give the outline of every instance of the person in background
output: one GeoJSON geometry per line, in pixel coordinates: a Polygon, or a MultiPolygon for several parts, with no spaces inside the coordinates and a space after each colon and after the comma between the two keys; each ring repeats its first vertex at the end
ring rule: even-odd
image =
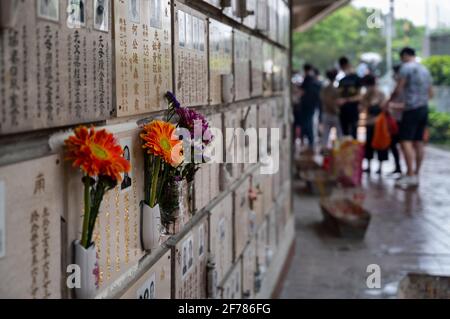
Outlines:
{"type": "Polygon", "coordinates": [[[361,79],[354,71],[347,57],[341,57],[339,60],[339,65],[341,69],[345,74],[344,78],[341,79],[339,83],[340,98],[338,100],[338,105],[340,105],[340,118],[342,131],[345,136],[349,135],[356,139],[357,139],[357,133],[359,117],[359,105],[361,98],[361,79]]]}
{"type": "Polygon", "coordinates": [[[322,148],[325,150],[328,146],[329,135],[332,128],[334,127],[337,132],[337,137],[339,140],[342,136],[342,132],[340,124],[339,115],[340,108],[337,102],[339,95],[339,91],[335,86],[335,82],[338,71],[335,69],[331,69],[326,72],[326,75],[328,82],[327,86],[323,88],[320,95],[322,107],[322,117],[321,121],[322,125],[322,148]]]}
{"type": "Polygon", "coordinates": [[[389,101],[390,102],[394,101],[396,97],[404,95],[404,106],[399,133],[400,142],[407,166],[407,174],[398,180],[396,185],[402,187],[419,186],[419,176],[424,156],[424,135],[428,122],[428,100],[433,97],[432,82],[432,78],[428,70],[421,64],[417,62],[414,49],[407,47],[401,50],[400,55],[402,65],[399,72],[397,85],[389,101]]]}
{"type": "MultiPolygon", "coordinates": [[[[390,149],[395,161],[395,169],[391,174],[393,175],[402,173],[400,161],[400,155],[398,147],[399,141],[399,133],[398,129],[400,126],[402,115],[402,110],[404,107],[404,95],[402,94],[398,96],[393,96],[391,101],[388,106],[389,113],[397,125],[397,132],[391,132],[391,138],[392,140],[390,149]]],[[[393,68],[393,76],[396,83],[399,81],[399,72],[402,65],[395,65],[393,68]]]]}
{"type": "Polygon", "coordinates": [[[299,121],[301,129],[302,140],[306,137],[309,143],[309,148],[313,149],[315,140],[314,137],[314,116],[317,109],[320,109],[320,95],[321,85],[316,79],[312,65],[308,64],[304,64],[304,72],[305,74],[303,82],[301,86],[301,92],[300,107],[298,112],[299,121]]]}
{"type": "Polygon", "coordinates": [[[382,106],[384,106],[385,100],[385,95],[378,87],[376,78],[372,75],[367,75],[361,80],[367,92],[363,95],[361,102],[361,110],[367,114],[366,121],[366,132],[365,155],[367,162],[367,167],[364,171],[370,174],[371,172],[371,161],[374,157],[376,151],[379,163],[379,167],[376,174],[382,174],[382,163],[388,160],[388,149],[384,150],[374,150],[372,143],[374,136],[376,119],[382,112],[382,106]]]}

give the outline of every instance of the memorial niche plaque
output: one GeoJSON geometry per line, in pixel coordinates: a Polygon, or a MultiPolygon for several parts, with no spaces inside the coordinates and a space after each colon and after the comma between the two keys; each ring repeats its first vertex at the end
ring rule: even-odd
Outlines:
{"type": "Polygon", "coordinates": [[[27,299],[61,299],[61,215],[64,209],[63,198],[63,171],[60,157],[56,155],[2,167],[0,167],[0,280],[0,298],[27,299]]]}
{"type": "Polygon", "coordinates": [[[218,8],[221,8],[220,2],[222,1],[218,0],[203,0],[203,1],[208,3],[218,8]]]}
{"type": "MultiPolygon", "coordinates": [[[[116,188],[106,193],[101,205],[99,215],[94,231],[93,237],[97,250],[100,276],[98,293],[104,290],[128,270],[137,265],[138,261],[143,257],[144,253],[141,249],[140,236],[141,223],[140,214],[140,203],[144,198],[144,173],[143,152],[139,135],[141,130],[137,128],[124,129],[120,125],[107,127],[107,130],[114,133],[118,141],[124,150],[124,157],[130,160],[132,171],[124,175],[123,180],[116,188]]],[[[68,236],[67,251],[71,252],[73,241],[79,239],[82,227],[83,205],[83,187],[81,179],[82,174],[67,166],[68,172],[68,214],[67,218],[68,224],[68,236]]],[[[71,256],[69,252],[67,262],[71,264],[71,256]]]]}
{"type": "Polygon", "coordinates": [[[235,203],[234,204],[234,246],[234,260],[236,260],[242,253],[249,240],[250,221],[249,216],[249,199],[248,194],[250,186],[248,178],[236,189],[234,196],[235,203]]]}
{"type": "Polygon", "coordinates": [[[165,109],[167,106],[164,96],[167,91],[172,91],[171,8],[168,0],[114,0],[115,32],[116,93],[117,113],[119,117],[141,114],[165,109]]]}
{"type": "Polygon", "coordinates": [[[203,299],[207,298],[207,257],[209,249],[208,242],[208,220],[205,215],[191,231],[180,240],[172,250],[172,257],[174,265],[174,271],[173,284],[175,290],[172,293],[172,299],[203,299]]]}
{"type": "Polygon", "coordinates": [[[222,77],[225,75],[232,75],[232,28],[214,20],[210,20],[209,32],[210,36],[209,38],[210,54],[210,104],[215,105],[223,102],[222,95],[222,77]]]}
{"type": "Polygon", "coordinates": [[[272,80],[274,61],[273,46],[267,42],[263,41],[263,64],[264,68],[263,79],[263,87],[264,95],[270,95],[272,92],[272,86],[273,78],[272,80]]]}
{"type": "Polygon", "coordinates": [[[240,258],[236,263],[233,269],[226,280],[221,288],[222,292],[222,298],[227,300],[232,299],[242,299],[242,266],[240,258]]]}
{"type": "MultiPolygon", "coordinates": [[[[209,200],[208,202],[212,200],[217,197],[220,193],[220,168],[221,164],[212,162],[208,164],[210,172],[209,176],[209,180],[208,180],[206,185],[209,185],[209,200]]],[[[214,114],[208,117],[209,122],[212,128],[220,130],[222,125],[222,113],[217,113],[219,114],[214,114]]],[[[220,144],[219,138],[214,138],[211,147],[215,149],[220,144]]],[[[214,153],[210,155],[215,155],[214,153]]],[[[214,131],[213,134],[214,136],[214,131]]]]}
{"type": "Polygon", "coordinates": [[[207,21],[205,16],[193,10],[186,6],[176,2],[175,13],[175,43],[174,47],[175,61],[175,80],[176,86],[175,90],[178,99],[182,105],[187,106],[207,105],[208,101],[208,76],[207,45],[207,21]]]}
{"type": "Polygon", "coordinates": [[[110,15],[111,10],[110,1],[88,0],[72,3],[68,14],[68,0],[61,1],[53,0],[48,1],[38,0],[34,1],[17,1],[17,18],[14,27],[0,30],[0,122],[0,135],[54,127],[58,127],[88,122],[105,120],[110,117],[112,109],[111,85],[112,77],[112,57],[110,15]]]}
{"type": "Polygon", "coordinates": [[[171,251],[168,251],[129,289],[120,299],[171,299],[171,251]]]}
{"type": "Polygon", "coordinates": [[[251,62],[251,96],[254,97],[261,96],[263,93],[263,73],[264,69],[263,52],[263,41],[260,39],[252,36],[250,39],[250,45],[251,49],[250,54],[251,62]]]}
{"type": "Polygon", "coordinates": [[[255,29],[256,27],[256,19],[257,5],[257,1],[259,0],[247,0],[246,3],[246,9],[248,13],[249,11],[249,15],[243,19],[243,24],[251,29],[255,29]]]}
{"type": "Polygon", "coordinates": [[[249,37],[247,34],[237,30],[234,30],[234,62],[235,84],[235,100],[237,101],[246,99],[250,98],[250,44],[249,37]]]}
{"type": "Polygon", "coordinates": [[[248,245],[245,250],[243,254],[242,261],[242,283],[243,299],[250,299],[254,297],[255,278],[256,266],[256,251],[255,238],[253,238],[248,245]]]}
{"type": "Polygon", "coordinates": [[[272,41],[277,41],[278,31],[277,32],[278,24],[278,20],[277,22],[278,14],[278,0],[268,0],[268,4],[269,12],[268,16],[269,24],[269,30],[268,35],[269,39],[274,40],[272,41]]]}
{"type": "Polygon", "coordinates": [[[268,30],[268,0],[257,0],[256,19],[256,29],[264,32],[268,30]]]}
{"type": "Polygon", "coordinates": [[[216,264],[217,280],[218,286],[224,279],[224,278],[232,266],[233,239],[232,226],[232,196],[230,194],[215,206],[211,211],[209,218],[209,223],[211,228],[210,237],[210,251],[214,258],[216,264]]]}

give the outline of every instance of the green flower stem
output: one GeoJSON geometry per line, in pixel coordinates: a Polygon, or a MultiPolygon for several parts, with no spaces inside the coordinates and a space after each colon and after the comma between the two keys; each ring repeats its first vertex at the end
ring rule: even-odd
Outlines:
{"type": "Polygon", "coordinates": [[[150,199],[150,207],[153,208],[156,206],[157,202],[158,184],[158,180],[161,167],[161,159],[160,157],[156,157],[155,161],[155,165],[154,169],[152,173],[152,181],[150,199]]]}
{"type": "Polygon", "coordinates": [[[81,244],[84,248],[88,249],[89,247],[89,237],[88,233],[89,233],[90,211],[91,204],[90,187],[90,177],[86,175],[84,179],[84,213],[83,224],[82,235],[81,244]]]}

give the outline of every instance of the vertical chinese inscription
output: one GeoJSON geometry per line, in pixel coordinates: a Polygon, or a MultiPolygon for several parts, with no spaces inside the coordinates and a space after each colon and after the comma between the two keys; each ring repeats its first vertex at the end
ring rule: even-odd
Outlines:
{"type": "Polygon", "coordinates": [[[0,214],[5,216],[4,225],[0,225],[0,230],[2,234],[3,255],[0,259],[0,297],[5,298],[32,298],[37,299],[60,298],[61,260],[61,228],[60,221],[63,210],[63,199],[62,186],[63,174],[59,156],[55,155],[2,167],[0,167],[0,195],[3,199],[0,214]],[[28,183],[22,182],[28,179],[28,183]]]}
{"type": "Polygon", "coordinates": [[[105,0],[103,6],[96,2],[97,8],[102,7],[101,20],[98,12],[94,15],[93,0],[77,2],[84,5],[83,23],[76,28],[70,28],[64,19],[67,19],[66,8],[57,1],[35,1],[40,5],[31,5],[26,1],[17,1],[18,18],[13,26],[0,32],[0,99],[2,107],[0,114],[0,134],[10,134],[40,129],[64,126],[106,119],[111,116],[111,63],[111,52],[109,48],[111,43],[111,33],[93,27],[95,21],[109,21],[110,9],[109,2],[105,0]]]}
{"type": "Polygon", "coordinates": [[[115,7],[116,33],[116,61],[117,113],[118,117],[154,112],[164,108],[164,93],[172,90],[171,45],[171,25],[170,4],[166,1],[159,0],[145,1],[132,1],[114,0],[115,7]]]}
{"type": "Polygon", "coordinates": [[[208,89],[206,36],[207,28],[206,18],[199,13],[177,2],[175,15],[176,19],[175,27],[177,31],[175,33],[175,57],[176,93],[178,98],[183,105],[190,106],[206,105],[208,101],[208,89]]]}

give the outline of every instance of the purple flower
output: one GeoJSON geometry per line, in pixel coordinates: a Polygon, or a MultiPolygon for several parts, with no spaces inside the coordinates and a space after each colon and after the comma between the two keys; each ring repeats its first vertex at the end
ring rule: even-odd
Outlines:
{"type": "Polygon", "coordinates": [[[179,121],[178,126],[187,129],[191,134],[191,138],[194,139],[196,138],[195,133],[195,127],[201,124],[202,141],[207,145],[214,139],[210,130],[209,124],[205,117],[200,113],[192,109],[184,108],[178,108],[176,111],[179,117],[179,121]]]}
{"type": "Polygon", "coordinates": [[[178,109],[182,106],[181,105],[173,93],[168,91],[165,96],[169,103],[170,104],[176,109],[178,109]]]}

